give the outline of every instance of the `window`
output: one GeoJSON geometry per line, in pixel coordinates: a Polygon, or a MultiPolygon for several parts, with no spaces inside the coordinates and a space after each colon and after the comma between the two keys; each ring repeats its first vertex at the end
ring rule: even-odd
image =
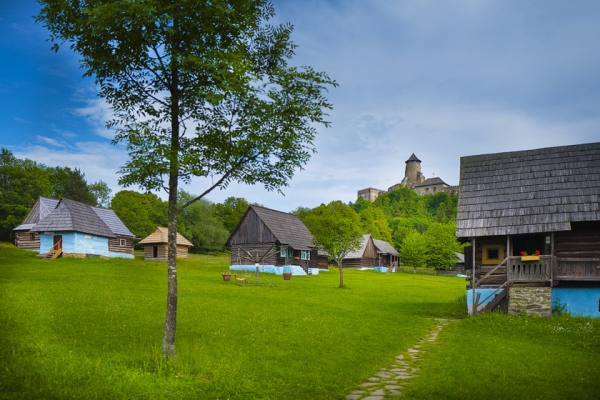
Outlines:
{"type": "Polygon", "coordinates": [[[280,257],[282,258],[286,258],[287,256],[287,247],[283,246],[281,246],[280,249],[280,257]]]}
{"type": "Polygon", "coordinates": [[[29,240],[31,241],[35,241],[36,239],[36,234],[34,233],[30,233],[29,236],[29,240]]]}
{"type": "Polygon", "coordinates": [[[125,247],[126,245],[126,239],[120,239],[120,247],[125,247]]]}
{"type": "Polygon", "coordinates": [[[497,264],[501,262],[504,258],[504,246],[501,244],[482,244],[482,264],[497,264]]]}
{"type": "Polygon", "coordinates": [[[302,250],[301,253],[301,260],[310,260],[310,251],[308,250],[302,250]]]}

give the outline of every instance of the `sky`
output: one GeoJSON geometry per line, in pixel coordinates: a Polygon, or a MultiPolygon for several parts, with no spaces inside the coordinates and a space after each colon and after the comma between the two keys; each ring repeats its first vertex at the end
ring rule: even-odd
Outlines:
{"type": "MultiPolygon", "coordinates": [[[[459,184],[460,157],[464,156],[585,143],[600,142],[600,2],[579,0],[564,1],[480,0],[417,1],[361,0],[275,0],[276,22],[288,22],[295,26],[292,40],[299,46],[291,63],[327,72],[340,85],[326,95],[335,108],[330,113],[331,128],[319,127],[315,144],[317,152],[280,193],[266,191],[263,187],[232,184],[225,190],[215,190],[205,198],[218,204],[233,195],[286,213],[301,207],[313,207],[336,200],[355,202],[358,190],[371,187],[385,190],[403,179],[405,162],[413,153],[422,161],[421,168],[426,178],[438,177],[451,186],[459,184]]],[[[51,166],[80,168],[89,184],[102,179],[113,191],[142,189],[118,187],[118,169],[129,159],[125,147],[110,144],[114,133],[103,126],[111,115],[109,108],[98,96],[92,78],[84,78],[78,63],[79,56],[64,46],[56,53],[50,50],[49,33],[33,19],[40,7],[32,0],[3,0],[0,4],[0,143],[18,158],[26,158],[51,166]]],[[[198,179],[181,188],[195,195],[204,192],[208,182],[198,179]]]]}

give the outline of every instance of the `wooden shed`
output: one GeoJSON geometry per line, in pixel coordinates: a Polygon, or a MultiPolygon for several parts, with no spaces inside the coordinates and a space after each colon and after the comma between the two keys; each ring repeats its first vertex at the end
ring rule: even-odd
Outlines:
{"type": "MultiPolygon", "coordinates": [[[[369,268],[379,266],[379,257],[378,250],[370,234],[364,234],[361,241],[361,246],[358,250],[348,253],[342,262],[343,268],[369,268]]],[[[337,265],[334,261],[328,262],[327,258],[327,253],[320,251],[319,254],[319,268],[325,268],[329,265],[337,265]]]]}
{"type": "Polygon", "coordinates": [[[308,271],[308,268],[316,268],[317,252],[313,245],[313,238],[307,228],[295,215],[254,205],[250,205],[238,225],[232,233],[226,243],[231,252],[231,265],[253,265],[257,263],[276,266],[297,265],[308,271]]]}
{"type": "MultiPolygon", "coordinates": [[[[493,288],[489,309],[508,294],[508,311],[529,310],[533,313],[549,316],[551,311],[551,301],[557,301],[553,288],[588,289],[581,298],[589,299],[592,315],[600,315],[600,143],[586,144],[463,157],[460,166],[460,189],[456,233],[459,239],[472,243],[465,250],[465,267],[473,272],[470,288],[476,300],[475,290],[479,288],[493,288]]],[[[566,304],[567,308],[578,307],[582,304],[566,304]]]]}
{"type": "MultiPolygon", "coordinates": [[[[168,261],[168,228],[164,227],[157,227],[153,233],[141,240],[138,244],[142,244],[144,248],[144,259],[151,261],[168,261]]],[[[188,248],[194,245],[181,235],[182,234],[177,233],[177,258],[188,258],[188,248]]]]}
{"type": "Polygon", "coordinates": [[[133,241],[135,237],[115,214],[112,210],[95,207],[76,201],[65,198],[58,200],[40,197],[36,202],[24,220],[22,224],[14,229],[17,235],[18,248],[38,251],[44,256],[49,255],[53,258],[60,255],[79,257],[95,256],[133,258],[133,241]]]}

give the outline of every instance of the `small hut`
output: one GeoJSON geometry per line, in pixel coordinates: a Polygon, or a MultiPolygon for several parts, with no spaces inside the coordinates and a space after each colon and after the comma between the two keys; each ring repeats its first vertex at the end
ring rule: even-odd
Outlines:
{"type": "MultiPolygon", "coordinates": [[[[155,231],[138,243],[144,245],[144,259],[152,261],[167,261],[168,247],[168,228],[164,227],[157,227],[155,231]]],[[[188,258],[188,248],[194,245],[177,232],[177,258],[188,258]]]]}

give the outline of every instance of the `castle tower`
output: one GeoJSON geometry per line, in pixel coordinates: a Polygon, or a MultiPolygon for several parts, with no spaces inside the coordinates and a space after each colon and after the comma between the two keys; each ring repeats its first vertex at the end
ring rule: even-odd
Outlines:
{"type": "Polygon", "coordinates": [[[405,177],[403,181],[410,187],[412,188],[414,185],[422,183],[425,180],[421,172],[421,161],[416,157],[414,152],[406,162],[405,173],[405,177]]]}

